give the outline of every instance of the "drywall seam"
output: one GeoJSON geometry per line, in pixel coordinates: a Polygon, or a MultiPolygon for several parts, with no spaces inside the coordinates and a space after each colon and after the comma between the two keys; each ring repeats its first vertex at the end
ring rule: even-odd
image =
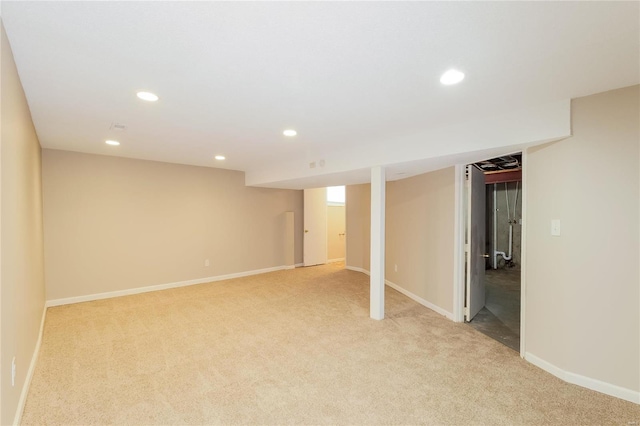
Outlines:
{"type": "Polygon", "coordinates": [[[524,358],[529,362],[568,383],[573,384],[602,393],[635,403],[640,405],[640,392],[625,388],[564,370],[532,354],[527,352],[524,358]]]}
{"type": "MultiPolygon", "coordinates": [[[[385,284],[401,293],[420,304],[442,315],[451,320],[453,320],[453,314],[422,298],[405,289],[394,283],[390,281],[385,279],[385,284]]],[[[346,266],[346,269],[370,275],[369,271],[358,267],[346,266]]]]}
{"type": "MultiPolygon", "coordinates": [[[[290,269],[292,268],[285,265],[274,267],[216,276],[202,278],[184,281],[135,288],[73,297],[48,300],[45,306],[50,307],[70,304],[98,300],[137,294],[180,287],[213,282],[243,277],[282,270],[290,269]]],[[[297,266],[302,264],[295,264],[297,266]]]]}
{"type": "Polygon", "coordinates": [[[44,305],[38,337],[24,383],[22,389],[18,403],[13,423],[15,426],[20,424],[30,386],[38,359],[40,347],[41,345],[47,308],[46,304],[44,305]]]}

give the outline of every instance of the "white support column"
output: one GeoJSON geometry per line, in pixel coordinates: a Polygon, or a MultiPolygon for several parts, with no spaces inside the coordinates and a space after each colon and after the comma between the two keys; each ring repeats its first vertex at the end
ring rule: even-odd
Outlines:
{"type": "Polygon", "coordinates": [[[370,246],[371,250],[370,265],[370,318],[378,320],[382,320],[384,316],[385,265],[385,192],[386,188],[385,171],[384,167],[380,166],[376,166],[371,168],[371,225],[370,246]]]}

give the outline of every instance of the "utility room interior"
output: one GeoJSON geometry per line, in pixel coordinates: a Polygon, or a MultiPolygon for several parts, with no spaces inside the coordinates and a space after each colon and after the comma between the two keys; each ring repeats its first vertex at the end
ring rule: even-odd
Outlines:
{"type": "Polygon", "coordinates": [[[485,242],[486,246],[485,285],[485,305],[469,324],[477,330],[518,352],[520,351],[521,270],[522,190],[522,154],[502,156],[474,164],[484,172],[486,193],[486,233],[485,242]]]}

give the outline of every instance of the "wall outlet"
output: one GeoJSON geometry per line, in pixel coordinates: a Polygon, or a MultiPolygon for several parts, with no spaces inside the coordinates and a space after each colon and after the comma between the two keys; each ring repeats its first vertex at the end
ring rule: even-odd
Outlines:
{"type": "Polygon", "coordinates": [[[207,267],[211,266],[210,265],[210,260],[208,259],[207,258],[204,262],[204,266],[207,267]]]}
{"type": "Polygon", "coordinates": [[[16,362],[15,355],[12,359],[11,374],[11,384],[13,388],[15,386],[16,368],[16,362]]]}
{"type": "Polygon", "coordinates": [[[398,272],[398,269],[397,264],[394,264],[394,272],[398,272]]]}
{"type": "Polygon", "coordinates": [[[561,234],[561,222],[559,219],[555,219],[551,221],[551,235],[554,236],[560,236],[561,234]]]}

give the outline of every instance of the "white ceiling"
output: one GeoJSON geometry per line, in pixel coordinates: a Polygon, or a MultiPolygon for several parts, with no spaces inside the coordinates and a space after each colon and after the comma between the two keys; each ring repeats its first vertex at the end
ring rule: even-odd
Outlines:
{"type": "MultiPolygon", "coordinates": [[[[404,156],[389,160],[389,150],[410,136],[457,125],[640,83],[640,2],[113,2],[2,2],[2,15],[41,144],[48,148],[241,170],[254,177],[249,183],[294,188],[367,181],[367,166],[384,165],[404,176],[477,158],[468,155],[468,151],[488,153],[489,146],[449,144],[449,150],[429,150],[429,138],[402,146],[404,156]],[[438,76],[452,66],[466,72],[466,79],[458,86],[441,86],[438,76]],[[157,93],[161,100],[153,104],[138,100],[134,94],[141,89],[157,93]],[[330,165],[342,161],[342,167],[315,169],[310,177],[307,163],[323,159],[330,165]],[[367,153],[349,170],[344,157],[367,153]],[[281,134],[286,127],[298,130],[298,137],[288,139],[281,134]],[[108,138],[121,140],[122,146],[112,148],[103,143],[108,138]],[[109,130],[113,122],[127,125],[125,132],[109,130]],[[228,156],[223,164],[212,159],[218,153],[228,156]]],[[[515,140],[495,148],[514,152],[523,142],[515,140]]]]}

